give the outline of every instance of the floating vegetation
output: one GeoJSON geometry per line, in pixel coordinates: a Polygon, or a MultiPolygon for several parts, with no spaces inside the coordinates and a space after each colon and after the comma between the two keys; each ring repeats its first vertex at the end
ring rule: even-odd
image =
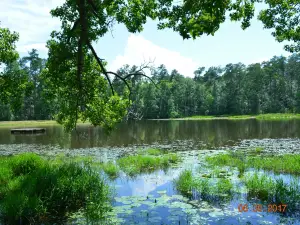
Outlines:
{"type": "MultiPolygon", "coordinates": [[[[189,199],[184,197],[180,195],[176,195],[168,196],[164,193],[161,193],[161,196],[155,197],[152,195],[146,197],[140,196],[123,196],[115,198],[116,202],[118,205],[113,208],[112,214],[114,218],[116,217],[120,219],[125,224],[131,223],[136,224],[193,224],[201,224],[203,220],[207,220],[206,218],[202,218],[198,215],[201,213],[201,207],[203,208],[204,204],[196,202],[198,205],[190,203],[189,199]],[[161,211],[165,212],[162,216],[161,211]]],[[[212,209],[209,211],[214,212],[214,210],[212,209]]]]}
{"type": "Polygon", "coordinates": [[[68,216],[79,211],[87,218],[91,221],[94,220],[100,221],[105,218],[106,213],[111,209],[111,191],[109,187],[99,175],[97,171],[93,170],[90,164],[86,162],[80,163],[66,158],[63,162],[59,160],[50,160],[42,158],[32,153],[26,153],[20,155],[9,157],[2,157],[0,165],[0,202],[1,220],[6,224],[19,224],[20,220],[24,224],[38,223],[39,224],[52,223],[66,220],[68,216]]]}

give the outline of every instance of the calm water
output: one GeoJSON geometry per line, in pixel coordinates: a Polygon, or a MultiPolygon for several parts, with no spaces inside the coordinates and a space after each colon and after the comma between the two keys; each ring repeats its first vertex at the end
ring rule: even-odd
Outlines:
{"type": "Polygon", "coordinates": [[[191,145],[197,144],[201,144],[206,147],[213,148],[236,143],[243,139],[286,138],[300,138],[300,120],[280,121],[258,121],[254,119],[252,120],[237,120],[233,121],[227,120],[199,121],[143,121],[131,122],[120,124],[109,136],[104,133],[102,129],[84,125],[78,127],[77,132],[73,132],[71,135],[65,134],[62,127],[57,125],[53,126],[46,126],[47,130],[46,134],[42,135],[10,135],[10,128],[0,128],[0,144],[19,144],[23,143],[30,144],[58,145],[64,148],[81,148],[126,146],[152,144],[165,144],[182,143],[187,140],[191,145]]]}
{"type": "MultiPolygon", "coordinates": [[[[289,152],[300,151],[300,120],[280,121],[260,121],[254,120],[247,120],[179,121],[139,121],[120,124],[109,136],[102,129],[84,125],[78,127],[77,132],[66,134],[61,126],[46,126],[46,134],[38,135],[10,135],[10,128],[0,128],[0,154],[4,154],[9,151],[16,153],[23,151],[32,151],[41,152],[44,148],[56,153],[60,151],[76,154],[91,154],[103,159],[115,159],[120,156],[133,153],[136,146],[163,146],[174,150],[174,146],[184,160],[177,168],[171,168],[167,171],[157,171],[153,173],[140,175],[132,179],[123,174],[117,179],[111,182],[116,189],[116,197],[113,205],[119,219],[120,224],[178,224],[182,225],[203,224],[300,224],[299,213],[284,214],[276,213],[258,213],[254,212],[240,213],[238,209],[238,204],[251,204],[243,193],[236,193],[232,199],[224,201],[211,201],[207,199],[188,199],[177,193],[173,182],[184,169],[191,169],[200,173],[209,173],[203,164],[204,156],[227,146],[234,148],[247,148],[251,146],[260,146],[269,151],[280,152],[289,152]],[[48,146],[60,146],[52,149],[48,146]],[[44,146],[40,150],[38,146],[44,146]]],[[[230,179],[235,185],[240,186],[240,181],[235,173],[230,179]]],[[[290,181],[289,175],[281,175],[286,183],[290,181]]],[[[266,207],[268,203],[261,203],[266,207]]]]}

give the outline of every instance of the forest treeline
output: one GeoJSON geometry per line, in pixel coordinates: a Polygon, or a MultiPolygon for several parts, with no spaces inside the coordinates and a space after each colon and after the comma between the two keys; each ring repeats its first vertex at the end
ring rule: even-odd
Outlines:
{"type": "MultiPolygon", "coordinates": [[[[152,69],[151,76],[156,86],[147,78],[140,76],[132,76],[128,82],[131,88],[131,96],[132,104],[128,112],[128,118],[135,119],[149,119],[186,117],[196,115],[239,115],[246,114],[300,112],[300,54],[294,54],[289,57],[275,56],[267,62],[245,65],[241,63],[229,64],[224,67],[212,67],[208,68],[200,67],[195,71],[193,78],[187,77],[175,70],[168,71],[164,65],[152,69]]],[[[14,94],[9,97],[17,110],[13,110],[7,105],[0,103],[0,120],[39,120],[52,119],[57,112],[57,102],[48,100],[46,83],[42,75],[47,60],[39,57],[37,50],[33,49],[27,56],[7,65],[3,73],[13,78],[28,79],[31,85],[27,89],[22,99],[16,98],[14,103],[14,94]]],[[[118,94],[123,95],[127,89],[126,84],[119,78],[115,77],[112,84],[118,94]]],[[[137,66],[125,65],[116,72],[120,77],[137,70],[137,66]]],[[[18,87],[14,90],[17,97],[18,87]]]]}

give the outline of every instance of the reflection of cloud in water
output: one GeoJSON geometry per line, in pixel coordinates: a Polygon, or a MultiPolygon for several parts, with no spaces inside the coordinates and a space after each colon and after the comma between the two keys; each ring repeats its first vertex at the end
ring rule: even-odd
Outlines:
{"type": "Polygon", "coordinates": [[[171,182],[175,178],[179,175],[180,171],[181,170],[178,170],[170,169],[166,174],[162,171],[158,171],[152,174],[148,174],[139,176],[136,179],[123,183],[122,187],[120,187],[118,191],[120,196],[124,195],[145,196],[149,195],[149,193],[155,190],[159,187],[166,184],[171,182]]]}

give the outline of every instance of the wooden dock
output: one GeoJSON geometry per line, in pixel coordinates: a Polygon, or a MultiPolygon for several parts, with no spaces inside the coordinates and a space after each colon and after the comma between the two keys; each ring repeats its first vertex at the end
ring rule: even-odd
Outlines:
{"type": "Polygon", "coordinates": [[[16,129],[11,129],[11,134],[29,134],[44,133],[46,132],[46,129],[44,128],[20,128],[16,129]]]}

